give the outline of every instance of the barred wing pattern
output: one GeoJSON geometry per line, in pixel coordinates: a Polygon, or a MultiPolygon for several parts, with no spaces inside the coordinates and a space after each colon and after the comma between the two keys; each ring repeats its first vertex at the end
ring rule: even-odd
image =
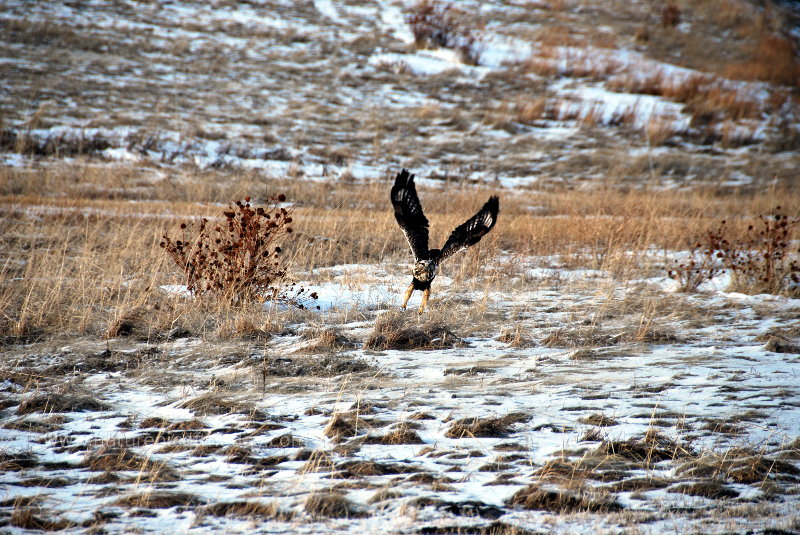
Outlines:
{"type": "Polygon", "coordinates": [[[496,222],[499,210],[499,198],[493,195],[474,216],[454,229],[441,250],[437,259],[439,264],[454,254],[478,242],[486,234],[492,229],[496,222]]]}
{"type": "Polygon", "coordinates": [[[416,261],[427,260],[429,256],[428,243],[429,238],[428,221],[425,216],[415,188],[414,175],[403,169],[396,177],[394,186],[391,191],[391,199],[396,219],[407,239],[416,261]]]}

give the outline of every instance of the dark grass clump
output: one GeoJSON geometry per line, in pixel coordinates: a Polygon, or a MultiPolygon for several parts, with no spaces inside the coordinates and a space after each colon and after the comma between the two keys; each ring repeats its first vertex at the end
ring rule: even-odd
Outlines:
{"type": "Polygon", "coordinates": [[[109,442],[102,444],[93,451],[87,452],[82,465],[92,471],[112,473],[122,471],[148,472],[143,479],[150,481],[171,481],[179,479],[174,470],[165,463],[146,458],[133,452],[126,447],[109,442]]]}
{"type": "Polygon", "coordinates": [[[579,422],[584,424],[597,426],[600,427],[605,427],[616,426],[619,422],[613,418],[604,415],[599,413],[595,413],[584,417],[579,418],[579,422]]]}
{"type": "Polygon", "coordinates": [[[234,399],[217,392],[211,391],[194,397],[181,402],[176,407],[190,410],[195,414],[203,416],[214,415],[221,415],[237,413],[247,413],[251,406],[247,402],[234,399]]]}
{"type": "Polygon", "coordinates": [[[530,414],[516,412],[497,418],[477,418],[471,417],[458,420],[453,423],[446,433],[447,438],[478,438],[482,437],[491,438],[500,438],[508,436],[515,424],[524,422],[530,420],[530,414]]]}
{"type": "Polygon", "coordinates": [[[428,318],[425,322],[420,324],[416,314],[412,315],[402,312],[387,312],[379,317],[371,334],[363,346],[367,349],[380,350],[423,350],[446,349],[465,346],[464,341],[445,325],[435,320],[428,318]]]}
{"type": "Polygon", "coordinates": [[[352,340],[346,336],[338,332],[334,329],[329,328],[320,331],[308,333],[303,335],[310,337],[310,344],[300,349],[299,351],[305,353],[334,352],[355,348],[357,344],[352,340]]]}
{"type": "Polygon", "coordinates": [[[22,401],[17,410],[17,414],[46,413],[88,412],[108,410],[110,406],[100,401],[89,395],[83,394],[36,393],[22,401]]]}
{"type": "Polygon", "coordinates": [[[33,468],[39,465],[39,459],[34,453],[30,451],[8,452],[0,451],[0,471],[4,472],[9,471],[20,471],[33,468]]]}
{"type": "Polygon", "coordinates": [[[406,444],[424,444],[424,442],[416,431],[413,430],[402,426],[395,430],[391,431],[384,435],[376,436],[369,436],[361,438],[359,443],[366,444],[395,445],[406,444]]]}
{"type": "Polygon", "coordinates": [[[768,457],[751,451],[733,448],[725,452],[719,453],[710,452],[698,457],[691,459],[676,469],[676,474],[684,477],[697,478],[713,478],[722,477],[729,481],[736,483],[749,484],[760,483],[770,479],[795,483],[800,482],[800,470],[792,463],[785,460],[768,457]]]}
{"type": "Polygon", "coordinates": [[[622,510],[622,506],[610,495],[601,491],[585,489],[580,489],[575,492],[561,491],[546,489],[537,484],[532,484],[518,491],[507,501],[508,505],[517,506],[532,510],[544,510],[559,514],[564,513],[590,512],[597,513],[604,513],[622,510]]]}
{"type": "Polygon", "coordinates": [[[730,499],[739,497],[739,492],[731,488],[726,486],[720,481],[716,479],[711,479],[692,483],[684,483],[670,489],[669,492],[678,493],[694,496],[699,496],[711,499],[730,499]]]}
{"type": "Polygon", "coordinates": [[[234,517],[257,517],[261,519],[267,519],[283,521],[290,520],[293,515],[287,511],[281,511],[277,504],[273,503],[263,503],[255,501],[234,501],[230,502],[220,502],[207,505],[198,510],[199,513],[219,517],[233,516],[234,517]]]}
{"type": "Polygon", "coordinates": [[[360,509],[344,495],[338,492],[326,491],[318,491],[310,494],[305,501],[304,508],[307,513],[313,516],[319,516],[333,518],[356,518],[368,516],[368,514],[360,509]]]}
{"type": "Polygon", "coordinates": [[[114,501],[113,504],[120,507],[134,507],[158,509],[166,509],[179,506],[193,506],[202,505],[206,502],[201,498],[193,494],[185,492],[169,491],[155,491],[153,492],[143,492],[122,497],[114,501]]]}
{"type": "Polygon", "coordinates": [[[419,468],[409,464],[399,463],[383,463],[372,461],[344,461],[336,465],[336,469],[348,472],[354,476],[377,476],[415,473],[419,472],[419,468]]]}
{"type": "MultiPolygon", "coordinates": [[[[374,367],[364,360],[354,357],[328,354],[324,355],[266,357],[261,364],[260,372],[263,378],[270,377],[332,377],[344,374],[351,374],[374,370],[374,367]]],[[[325,349],[330,352],[330,347],[325,349]]]]}
{"type": "Polygon", "coordinates": [[[29,507],[16,508],[11,512],[10,525],[21,529],[39,531],[60,531],[69,529],[75,527],[75,523],[65,519],[61,518],[50,519],[45,517],[43,511],[37,508],[29,507]]]}
{"type": "Polygon", "coordinates": [[[293,233],[292,209],[284,207],[285,195],[281,194],[267,198],[267,207],[252,208],[249,197],[231,204],[227,210],[222,212],[225,220],[214,222],[203,217],[196,229],[193,223],[181,223],[181,239],[174,240],[165,233],[160,245],[183,272],[187,289],[196,296],[211,294],[217,299],[233,303],[267,300],[294,304],[303,309],[308,302],[317,298],[316,294],[294,286],[289,279],[287,264],[280,241],[293,233]]]}
{"type": "Polygon", "coordinates": [[[679,458],[691,457],[695,454],[689,447],[659,433],[651,431],[639,438],[632,438],[625,440],[605,440],[592,452],[591,457],[614,457],[636,463],[648,464],[679,458]]]}

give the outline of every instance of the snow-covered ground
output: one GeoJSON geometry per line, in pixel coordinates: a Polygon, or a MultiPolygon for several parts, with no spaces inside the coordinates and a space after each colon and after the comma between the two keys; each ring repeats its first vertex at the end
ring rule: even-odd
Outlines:
{"type": "Polygon", "coordinates": [[[639,530],[652,533],[728,533],[733,522],[742,532],[797,528],[800,412],[798,329],[800,301],[770,296],[743,296],[713,289],[694,295],[677,294],[668,278],[619,285],[601,273],[568,272],[552,287],[544,273],[537,291],[460,291],[443,275],[426,316],[395,310],[405,281],[388,279],[381,266],[352,265],[327,268],[327,282],[313,289],[321,294],[316,320],[294,325],[263,343],[210,343],[186,339],[149,343],[80,341],[58,348],[31,347],[4,358],[2,458],[2,504],[34,504],[42,516],[79,526],[102,525],[106,531],[244,532],[256,525],[260,531],[305,533],[448,530],[492,525],[558,533],[639,530]],[[439,349],[383,349],[368,344],[375,325],[391,317],[413,330],[441,321],[459,342],[439,349]],[[613,508],[585,514],[554,504],[526,507],[511,504],[516,493],[530,487],[604,498],[613,508]],[[332,492],[345,503],[349,519],[308,506],[312,492],[332,492]],[[100,404],[58,408],[56,394],[89,398],[100,404]],[[117,459],[137,455],[128,467],[112,463],[105,474],[99,461],[110,454],[117,459]],[[52,394],[51,407],[24,408],[36,398],[52,394]],[[251,508],[225,515],[219,504],[243,503],[251,508]],[[257,512],[253,503],[274,506],[281,514],[257,512]],[[24,377],[40,376],[37,388],[31,389],[24,377]],[[324,343],[323,332],[335,333],[336,343],[324,343]]]}
{"type": "MultiPolygon", "coordinates": [[[[783,89],[763,83],[726,80],[649,57],[619,30],[603,24],[596,31],[616,38],[617,47],[546,44],[536,40],[554,15],[546,5],[515,6],[501,1],[458,6],[482,18],[473,29],[481,64],[468,66],[453,49],[415,49],[413,32],[405,20],[411,3],[398,0],[377,0],[356,5],[340,2],[256,2],[225,4],[185,1],[153,4],[124,1],[114,8],[103,2],[6,2],[0,20],[11,31],[1,44],[7,57],[0,82],[5,129],[36,147],[31,158],[12,155],[21,145],[14,136],[1,145],[3,165],[30,166],[44,153],[71,159],[77,152],[114,162],[255,169],[269,176],[293,175],[313,179],[372,179],[387,168],[414,164],[420,175],[457,176],[467,180],[496,181],[514,187],[595,178],[584,169],[565,172],[559,162],[570,158],[591,159],[602,145],[614,151],[651,154],[670,136],[669,153],[701,160],[713,169],[688,180],[715,183],[737,173],[736,186],[780,176],[796,169],[796,159],[770,159],[764,177],[751,166],[732,164],[720,142],[744,145],[747,158],[760,158],[763,144],[785,144],[781,137],[797,130],[797,104],[790,97],[779,111],[769,107],[784,96],[783,89]],[[628,80],[663,79],[664,85],[677,86],[701,75],[749,113],[705,127],[686,104],[659,95],[621,93],[628,80]],[[597,128],[610,129],[611,135],[598,137],[597,128]]],[[[648,7],[631,4],[625,8],[646,15],[648,7]]],[[[676,177],[664,176],[665,183],[681,183],[676,177]]],[[[572,24],[593,24],[591,17],[572,24]]],[[[621,17],[612,9],[603,17],[621,17]]],[[[681,24],[678,35],[692,31],[681,24]]]]}

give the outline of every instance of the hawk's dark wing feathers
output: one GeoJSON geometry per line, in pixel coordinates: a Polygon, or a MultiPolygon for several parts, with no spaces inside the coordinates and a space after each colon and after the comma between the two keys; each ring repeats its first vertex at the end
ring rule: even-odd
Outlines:
{"type": "Polygon", "coordinates": [[[396,177],[394,185],[391,191],[391,199],[396,220],[406,236],[415,260],[425,260],[429,257],[428,242],[429,235],[428,226],[428,221],[425,216],[415,188],[414,175],[403,169],[396,177]]]}
{"type": "Polygon", "coordinates": [[[479,241],[486,234],[491,230],[496,223],[499,211],[499,198],[493,195],[476,214],[464,223],[455,228],[442,248],[438,258],[439,263],[443,261],[459,251],[463,250],[479,241]]]}

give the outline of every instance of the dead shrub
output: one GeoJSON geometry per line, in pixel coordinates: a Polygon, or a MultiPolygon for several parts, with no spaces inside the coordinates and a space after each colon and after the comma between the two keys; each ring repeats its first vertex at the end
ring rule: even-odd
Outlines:
{"type": "Polygon", "coordinates": [[[268,197],[266,207],[251,208],[250,197],[229,204],[229,209],[223,212],[224,222],[212,222],[203,217],[196,229],[194,223],[181,223],[181,239],[173,240],[165,233],[160,245],[184,273],[187,289],[194,295],[211,294],[228,302],[235,303],[255,300],[291,303],[303,308],[305,302],[316,299],[316,294],[306,292],[304,288],[296,288],[290,281],[279,241],[293,232],[292,208],[287,209],[282,204],[286,198],[284,194],[268,197]]]}
{"type": "Polygon", "coordinates": [[[398,312],[389,311],[383,314],[377,319],[372,333],[363,346],[368,349],[379,350],[396,349],[394,350],[445,349],[465,346],[463,340],[459,337],[444,324],[429,317],[421,325],[416,314],[412,316],[404,311],[398,312]]]}
{"type": "Polygon", "coordinates": [[[483,47],[473,30],[455,15],[452,4],[445,4],[435,0],[419,0],[411,9],[411,13],[404,18],[411,27],[417,48],[423,48],[431,46],[452,49],[458,52],[465,63],[478,66],[483,47]]]}
{"type": "Polygon", "coordinates": [[[751,294],[761,293],[782,294],[793,296],[800,295],[800,249],[792,250],[792,239],[794,230],[800,223],[799,219],[791,219],[781,213],[779,205],[770,216],[760,216],[756,222],[749,225],[743,237],[733,238],[726,221],[722,220],[715,231],[707,231],[705,239],[694,246],[687,261],[678,264],[677,268],[668,270],[669,276],[679,281],[683,290],[688,291],[696,289],[699,284],[722,272],[730,272],[731,282],[728,290],[751,294]]]}

